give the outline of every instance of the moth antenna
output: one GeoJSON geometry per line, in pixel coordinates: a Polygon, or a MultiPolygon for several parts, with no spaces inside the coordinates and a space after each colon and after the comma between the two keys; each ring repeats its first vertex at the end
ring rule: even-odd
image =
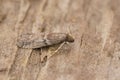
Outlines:
{"type": "Polygon", "coordinates": [[[68,30],[69,34],[72,35],[72,33],[69,25],[68,30]]]}
{"type": "Polygon", "coordinates": [[[66,32],[69,32],[65,34],[67,34],[67,39],[66,43],[73,42],[74,42],[74,38],[71,31],[70,27],[69,25],[67,29],[68,31],[66,32]]]}
{"type": "Polygon", "coordinates": [[[72,34],[70,27],[70,26],[66,29],[68,29],[68,34],[72,37],[73,37],[72,34]]]}

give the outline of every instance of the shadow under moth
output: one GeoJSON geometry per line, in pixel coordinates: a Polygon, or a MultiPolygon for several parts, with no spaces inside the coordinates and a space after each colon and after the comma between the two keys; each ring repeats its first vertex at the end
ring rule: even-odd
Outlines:
{"type": "Polygon", "coordinates": [[[30,33],[32,34],[28,33],[27,34],[23,34],[19,36],[17,42],[17,46],[21,48],[31,48],[32,49],[45,47],[54,45],[64,42],[74,42],[74,38],[68,34],[64,33],[51,33],[47,34],[43,33],[35,34],[30,33]]]}

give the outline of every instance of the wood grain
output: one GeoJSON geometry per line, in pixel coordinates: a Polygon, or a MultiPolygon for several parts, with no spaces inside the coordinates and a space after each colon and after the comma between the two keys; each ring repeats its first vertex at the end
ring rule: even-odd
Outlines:
{"type": "Polygon", "coordinates": [[[118,0],[62,0],[0,0],[0,80],[89,80],[120,80],[120,33],[119,35],[120,29],[120,7],[120,1],[118,0]],[[39,34],[40,32],[47,33],[65,33],[70,34],[75,38],[75,42],[70,44],[66,44],[58,50],[58,52],[48,59],[45,59],[46,56],[51,56],[54,52],[60,45],[56,45],[51,47],[47,47],[42,49],[22,49],[17,47],[16,44],[19,35],[29,33],[39,34]]]}

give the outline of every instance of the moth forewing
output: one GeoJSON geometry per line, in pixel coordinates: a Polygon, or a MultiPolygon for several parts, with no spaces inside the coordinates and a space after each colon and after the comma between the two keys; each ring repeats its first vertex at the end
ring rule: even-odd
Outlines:
{"type": "MultiPolygon", "coordinates": [[[[44,40],[35,41],[37,40],[33,41],[32,41],[28,44],[26,44],[22,47],[25,48],[40,48],[46,46],[46,43],[45,45],[44,40]]],[[[25,43],[27,43],[26,41],[25,43]]]]}
{"type": "Polygon", "coordinates": [[[65,33],[51,33],[45,36],[47,37],[45,39],[47,44],[50,45],[58,44],[65,41],[67,36],[65,33]]]}
{"type": "Polygon", "coordinates": [[[39,48],[47,45],[44,43],[44,34],[38,34],[40,35],[32,34],[23,34],[21,35],[20,36],[17,41],[17,46],[23,48],[39,48]]]}

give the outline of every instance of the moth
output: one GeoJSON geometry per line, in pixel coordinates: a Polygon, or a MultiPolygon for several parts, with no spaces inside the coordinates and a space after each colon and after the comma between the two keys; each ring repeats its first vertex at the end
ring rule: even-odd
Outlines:
{"type": "Polygon", "coordinates": [[[74,38],[68,34],[64,33],[47,33],[49,34],[42,33],[36,34],[30,33],[32,34],[28,33],[27,34],[23,34],[19,36],[17,42],[17,46],[23,48],[32,48],[30,49],[40,48],[48,46],[50,46],[61,43],[66,41],[67,42],[74,42],[74,38]]]}

